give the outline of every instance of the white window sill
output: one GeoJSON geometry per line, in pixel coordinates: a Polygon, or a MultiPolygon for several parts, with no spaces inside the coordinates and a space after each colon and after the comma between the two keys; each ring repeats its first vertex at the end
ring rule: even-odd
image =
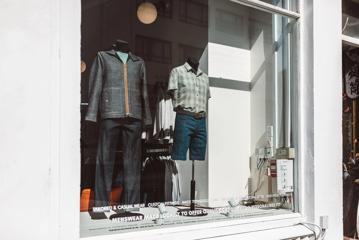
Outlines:
{"type": "Polygon", "coordinates": [[[298,224],[305,221],[304,217],[298,213],[292,213],[283,215],[242,219],[237,219],[219,222],[208,223],[175,227],[149,230],[141,230],[134,232],[110,235],[81,238],[81,240],[131,240],[135,239],[152,240],[156,239],[157,240],[169,239],[174,240],[179,239],[183,240],[206,239],[212,238],[219,239],[243,239],[247,240],[254,239],[275,239],[282,239],[310,234],[313,233],[306,228],[298,224]]]}

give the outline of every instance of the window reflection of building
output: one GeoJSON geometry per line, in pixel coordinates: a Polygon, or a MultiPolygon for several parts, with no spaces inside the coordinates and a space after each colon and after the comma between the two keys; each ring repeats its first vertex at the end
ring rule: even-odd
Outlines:
{"type": "Polygon", "coordinates": [[[171,63],[172,55],[172,46],[171,42],[166,41],[162,40],[138,35],[139,36],[136,36],[135,44],[136,54],[142,57],[144,60],[153,62],[166,63],[170,64],[171,63]]]}
{"type": "MultiPolygon", "coordinates": [[[[148,2],[150,2],[153,3],[156,7],[158,15],[158,16],[168,18],[172,18],[173,14],[173,0],[152,0],[148,2]]],[[[140,0],[137,0],[136,2],[137,6],[139,5],[144,1],[140,0]]]]}
{"type": "Polygon", "coordinates": [[[233,35],[237,35],[239,30],[239,29],[243,28],[243,16],[227,11],[219,9],[217,9],[216,12],[216,18],[215,27],[217,31],[220,31],[229,34],[233,35]]]}
{"type": "Polygon", "coordinates": [[[207,1],[193,0],[180,0],[180,20],[184,22],[204,27],[208,27],[208,5],[207,1]]]}
{"type": "Polygon", "coordinates": [[[180,62],[184,62],[186,61],[188,57],[192,57],[196,59],[200,59],[200,58],[204,51],[204,49],[182,44],[179,44],[179,56],[178,61],[180,62]]]}

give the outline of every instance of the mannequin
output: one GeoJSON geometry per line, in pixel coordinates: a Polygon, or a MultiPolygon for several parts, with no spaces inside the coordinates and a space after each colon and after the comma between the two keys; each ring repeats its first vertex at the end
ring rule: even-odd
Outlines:
{"type": "Polygon", "coordinates": [[[209,81],[208,76],[199,69],[199,60],[193,57],[188,57],[186,62],[184,65],[174,68],[171,72],[168,89],[169,93],[172,98],[175,112],[177,112],[176,117],[174,139],[174,143],[172,155],[172,160],[186,160],[187,156],[187,151],[189,150],[192,163],[192,174],[190,198],[191,198],[191,204],[189,209],[185,209],[179,210],[179,214],[186,216],[203,216],[207,214],[199,208],[196,212],[194,203],[195,195],[195,179],[194,175],[195,165],[195,161],[204,161],[205,159],[207,139],[206,116],[208,100],[210,96],[209,87],[209,81]]]}
{"type": "Polygon", "coordinates": [[[118,41],[117,39],[114,45],[113,43],[113,48],[117,51],[119,51],[125,53],[129,53],[129,51],[130,51],[128,42],[127,42],[123,40],[118,39],[118,41]]]}
{"type": "Polygon", "coordinates": [[[128,57],[130,50],[129,45],[128,47],[128,42],[121,40],[117,40],[113,47],[116,52],[118,57],[120,58],[123,63],[127,63],[128,57]]]}
{"type": "Polygon", "coordinates": [[[199,61],[193,57],[189,57],[187,58],[187,62],[195,71],[195,73],[197,73],[199,65],[199,61]]]}
{"type": "Polygon", "coordinates": [[[113,45],[111,50],[98,52],[97,56],[94,61],[89,78],[89,104],[86,119],[88,121],[96,122],[100,114],[100,130],[96,161],[96,168],[94,194],[95,198],[93,212],[101,213],[104,209],[108,210],[110,203],[109,195],[113,189],[112,177],[114,170],[114,163],[116,160],[116,147],[119,139],[122,139],[123,163],[123,170],[120,177],[123,188],[122,197],[122,203],[128,205],[138,204],[140,200],[141,151],[141,134],[145,126],[152,124],[151,114],[149,108],[145,64],[143,60],[131,53],[127,42],[118,39],[113,45]]]}

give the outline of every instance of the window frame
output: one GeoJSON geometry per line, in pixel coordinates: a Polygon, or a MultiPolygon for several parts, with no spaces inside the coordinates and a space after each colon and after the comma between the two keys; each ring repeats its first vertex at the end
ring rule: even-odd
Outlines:
{"type": "MultiPolygon", "coordinates": [[[[80,95],[79,86],[74,91],[78,90],[78,96],[71,97],[64,105],[61,101],[68,98],[68,87],[74,86],[74,81],[79,85],[81,80],[80,69],[70,64],[75,60],[80,60],[80,28],[70,20],[74,18],[79,24],[81,20],[81,7],[79,2],[71,4],[67,1],[59,2],[59,8],[59,34],[58,38],[60,51],[59,72],[58,95],[53,98],[57,98],[58,113],[55,117],[54,130],[61,136],[55,139],[54,151],[59,153],[57,171],[56,175],[61,180],[57,181],[53,191],[54,205],[56,209],[52,214],[58,223],[56,229],[59,237],[67,235],[78,236],[79,240],[88,238],[80,238],[80,228],[79,221],[80,217],[79,204],[80,197],[78,193],[80,184],[80,155],[79,146],[73,148],[72,144],[79,145],[80,133],[80,128],[77,129],[76,138],[72,137],[70,143],[67,134],[61,134],[61,130],[66,128],[68,124],[80,118],[80,95]],[[74,221],[68,221],[69,216],[72,220],[77,219],[77,224],[69,226],[74,221]],[[68,154],[77,151],[75,157],[68,154]],[[61,150],[69,153],[60,155],[61,150]],[[71,160],[61,161],[70,156],[71,160]],[[68,114],[76,116],[67,118],[68,114]],[[71,190],[66,189],[71,186],[71,190]],[[68,62],[69,58],[73,61],[68,62]],[[72,59],[75,54],[76,58],[72,59]]],[[[91,239],[135,239],[141,236],[141,239],[151,239],[155,236],[169,236],[173,234],[182,235],[188,239],[193,238],[192,231],[199,231],[204,233],[210,229],[216,229],[217,233],[212,236],[219,236],[229,230],[234,231],[238,234],[254,231],[292,226],[304,221],[313,207],[310,207],[311,197],[307,197],[308,193],[313,193],[314,187],[304,183],[302,176],[307,176],[304,166],[308,166],[308,162],[313,161],[313,156],[308,156],[308,149],[311,153],[314,148],[312,141],[303,142],[308,136],[308,132],[303,131],[313,117],[308,114],[304,114],[305,121],[298,120],[298,136],[299,148],[297,152],[297,169],[295,173],[296,195],[296,207],[297,213],[292,213],[275,216],[238,219],[184,226],[176,226],[160,229],[147,230],[103,236],[91,237],[91,239]]],[[[302,69],[301,65],[303,52],[300,35],[313,29],[303,30],[300,24],[301,17],[300,13],[290,11],[256,0],[229,0],[237,3],[264,11],[294,18],[298,21],[298,27],[296,31],[298,52],[298,61],[294,63],[298,70],[296,83],[298,90],[303,88],[303,75],[299,74],[302,69]]],[[[305,94],[298,94],[298,110],[295,114],[305,113],[306,106],[313,104],[310,100],[306,100],[305,94]]],[[[309,179],[314,178],[309,174],[309,179]]],[[[80,124],[76,123],[75,127],[80,124]]]]}

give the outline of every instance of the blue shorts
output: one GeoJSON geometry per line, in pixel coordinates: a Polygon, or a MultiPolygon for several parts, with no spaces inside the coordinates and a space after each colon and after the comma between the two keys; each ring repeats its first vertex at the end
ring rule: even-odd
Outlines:
{"type": "Polygon", "coordinates": [[[192,116],[184,114],[177,113],[176,115],[174,135],[174,143],[172,153],[172,160],[187,160],[187,152],[189,148],[190,154],[190,160],[205,160],[207,140],[206,117],[198,119],[192,116]]]}

